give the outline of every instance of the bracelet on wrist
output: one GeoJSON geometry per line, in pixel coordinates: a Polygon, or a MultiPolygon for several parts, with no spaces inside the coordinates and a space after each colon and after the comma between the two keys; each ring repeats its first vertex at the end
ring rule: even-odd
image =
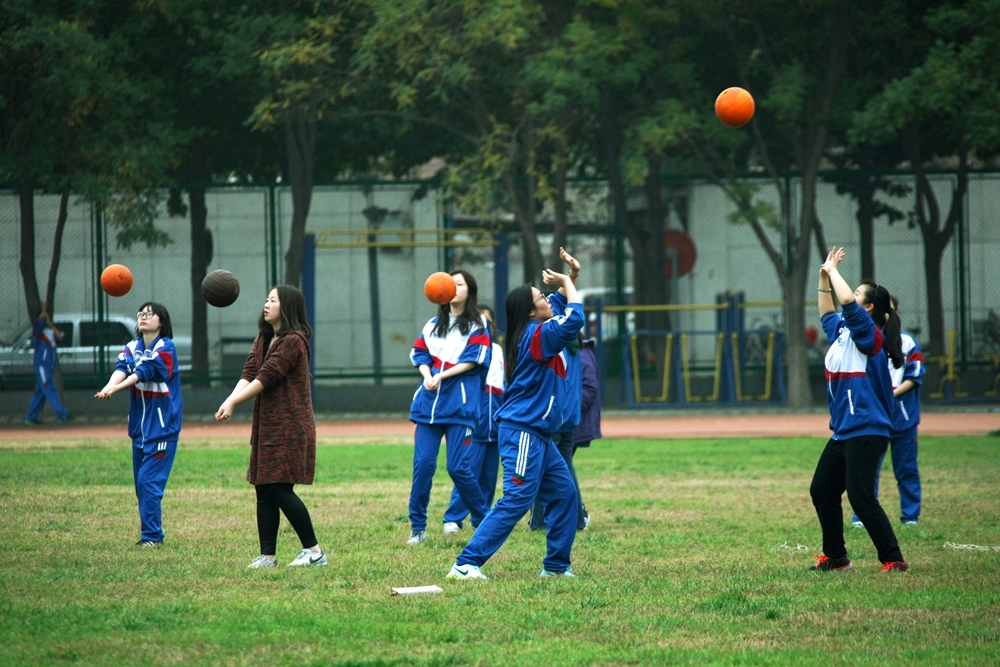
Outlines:
{"type": "Polygon", "coordinates": [[[832,289],[825,289],[818,288],[819,293],[820,292],[827,293],[832,293],[832,289]]]}

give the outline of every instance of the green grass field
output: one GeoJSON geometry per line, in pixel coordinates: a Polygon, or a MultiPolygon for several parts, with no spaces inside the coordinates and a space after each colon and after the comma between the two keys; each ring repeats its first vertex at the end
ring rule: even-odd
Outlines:
{"type": "MultiPolygon", "coordinates": [[[[824,442],[818,439],[646,441],[600,441],[577,456],[578,472],[593,522],[574,547],[575,580],[539,580],[545,537],[519,527],[484,569],[490,582],[451,582],[443,578],[470,533],[444,537],[437,526],[450,488],[442,458],[432,498],[430,539],[418,547],[406,547],[411,446],[321,444],[315,486],[299,487],[331,562],[327,568],[244,569],[257,553],[253,492],[244,479],[249,447],[237,442],[189,442],[179,451],[164,503],[165,548],[137,550],[138,525],[127,440],[42,443],[0,442],[0,665],[579,665],[583,664],[876,665],[1000,664],[1000,437],[921,438],[924,514],[919,527],[897,530],[911,573],[884,575],[864,529],[847,528],[853,571],[820,575],[807,571],[820,547],[820,530],[807,493],[812,471],[824,442]],[[442,595],[390,597],[390,587],[430,584],[445,588],[442,595]],[[946,543],[998,548],[987,550],[945,548],[946,543]]],[[[883,475],[882,502],[897,527],[898,497],[890,472],[883,475]]],[[[283,522],[278,557],[286,563],[299,547],[295,534],[283,522]]]]}

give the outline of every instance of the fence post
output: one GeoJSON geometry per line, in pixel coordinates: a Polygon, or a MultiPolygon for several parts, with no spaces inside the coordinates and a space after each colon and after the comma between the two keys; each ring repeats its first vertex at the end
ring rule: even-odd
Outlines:
{"type": "Polygon", "coordinates": [[[306,232],[303,238],[303,253],[301,275],[302,291],[304,296],[308,323],[314,335],[310,338],[310,361],[309,365],[311,394],[315,403],[315,337],[316,333],[315,318],[315,232],[306,232]]]}

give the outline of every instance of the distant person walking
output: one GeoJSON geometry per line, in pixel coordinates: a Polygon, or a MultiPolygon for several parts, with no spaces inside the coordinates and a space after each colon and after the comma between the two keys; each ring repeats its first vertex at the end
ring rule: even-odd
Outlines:
{"type": "Polygon", "coordinates": [[[104,401],[120,390],[131,388],[127,431],[133,443],[133,473],[141,526],[141,535],[136,547],[160,547],[165,540],[162,525],[162,500],[175,457],[182,424],[182,401],[177,352],[172,340],[172,328],[169,313],[163,305],[155,302],[145,302],[139,308],[137,316],[136,339],[128,343],[118,357],[115,369],[107,385],[94,396],[104,401]]]}
{"type": "Polygon", "coordinates": [[[218,421],[229,420],[236,405],[254,398],[251,438],[251,451],[247,479],[255,488],[260,555],[248,565],[249,569],[278,566],[276,554],[281,512],[285,515],[300,540],[302,548],[288,566],[324,566],[329,562],[316,537],[308,509],[293,489],[295,484],[312,484],[314,480],[316,452],[315,422],[311,398],[310,349],[311,328],[308,323],[303,293],[293,286],[280,285],[269,291],[258,322],[258,333],[246,361],[241,378],[231,394],[221,405],[215,416],[218,421]]]}
{"type": "Polygon", "coordinates": [[[852,291],[837,269],[845,251],[834,248],[820,269],[818,306],[823,327],[831,346],[825,358],[832,436],[821,455],[809,490],[822,528],[823,550],[812,569],[820,571],[843,571],[852,567],[845,544],[842,499],[845,489],[852,506],[864,524],[876,548],[883,572],[908,570],[890,523],[874,494],[875,480],[879,461],[887,449],[893,405],[892,382],[889,371],[889,361],[899,369],[904,363],[899,320],[891,306],[889,291],[869,281],[852,291]],[[842,306],[842,315],[836,312],[833,294],[842,306]]]}
{"type": "Polygon", "coordinates": [[[25,425],[39,425],[40,415],[47,399],[61,422],[65,422],[71,416],[61,403],[53,378],[57,357],[57,342],[63,339],[63,334],[52,322],[46,301],[42,301],[41,310],[33,326],[32,335],[34,350],[33,364],[36,382],[33,398],[29,406],[25,421],[25,425]]]}

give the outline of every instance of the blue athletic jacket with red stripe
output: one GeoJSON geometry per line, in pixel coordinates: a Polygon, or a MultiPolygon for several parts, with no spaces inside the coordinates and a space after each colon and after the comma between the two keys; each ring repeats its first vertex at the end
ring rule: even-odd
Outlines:
{"type": "MultiPolygon", "coordinates": [[[[572,343],[567,349],[567,376],[569,391],[563,413],[563,423],[557,432],[562,433],[574,431],[581,421],[582,391],[582,376],[581,361],[578,347],[572,343]]],[[[548,300],[555,315],[562,315],[567,307],[567,301],[565,295],[557,291],[549,296],[548,300]]]]}
{"type": "Polygon", "coordinates": [[[568,354],[566,346],[577,338],[577,334],[584,323],[582,303],[569,303],[562,314],[542,323],[530,321],[519,342],[516,363],[510,384],[506,387],[503,404],[498,414],[499,427],[523,430],[548,440],[562,428],[568,401],[572,400],[567,372],[568,354]]]}
{"type": "Polygon", "coordinates": [[[822,316],[822,324],[831,344],[825,360],[829,407],[831,416],[830,427],[836,440],[865,436],[889,437],[893,404],[892,381],[889,372],[889,361],[883,348],[883,335],[866,310],[853,301],[842,306],[842,314],[829,313],[822,316]]]}
{"type": "Polygon", "coordinates": [[[166,441],[177,440],[182,424],[182,401],[176,349],[170,338],[157,338],[149,348],[145,348],[144,341],[141,337],[128,343],[118,357],[116,369],[129,375],[136,374],[140,381],[131,388],[128,432],[135,446],[166,441]]]}
{"type": "Polygon", "coordinates": [[[922,383],[922,378],[926,372],[922,351],[914,338],[904,330],[901,334],[902,342],[902,349],[905,360],[904,366],[898,369],[889,364],[889,368],[893,389],[897,388],[906,380],[912,381],[916,386],[894,399],[891,431],[890,436],[894,438],[908,435],[916,430],[920,420],[920,391],[922,383]]]}
{"type": "Polygon", "coordinates": [[[485,383],[482,394],[479,418],[472,436],[474,442],[482,444],[489,443],[496,443],[498,438],[496,414],[503,402],[504,396],[504,362],[503,351],[499,344],[493,342],[491,348],[491,361],[485,377],[485,383]]]}
{"type": "Polygon", "coordinates": [[[484,387],[484,374],[489,367],[491,358],[491,340],[484,326],[474,327],[463,335],[456,324],[457,316],[451,315],[451,326],[446,337],[440,338],[433,333],[438,317],[432,318],[425,326],[413,345],[410,355],[414,367],[425,365],[430,366],[432,376],[461,363],[470,362],[476,364],[476,368],[456,376],[447,378],[433,391],[425,390],[422,378],[413,397],[411,405],[410,420],[416,423],[437,424],[460,424],[474,429],[479,419],[481,399],[484,387]]]}

